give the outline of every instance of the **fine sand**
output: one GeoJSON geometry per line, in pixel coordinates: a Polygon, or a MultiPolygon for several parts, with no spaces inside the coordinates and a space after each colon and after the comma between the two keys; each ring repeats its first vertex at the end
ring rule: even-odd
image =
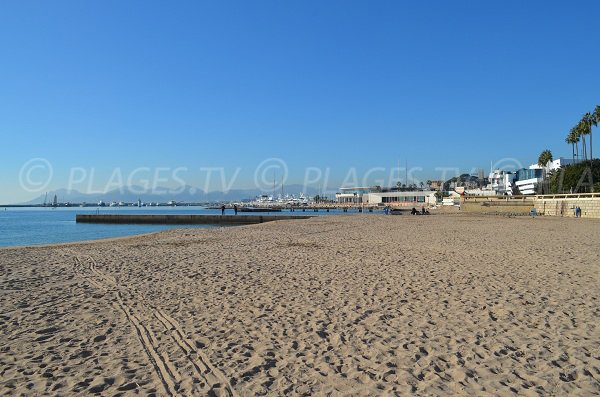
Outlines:
{"type": "Polygon", "coordinates": [[[581,219],[463,216],[386,216],[365,214],[268,223],[243,227],[169,231],[153,235],[91,243],[0,250],[0,395],[218,395],[243,396],[266,395],[350,395],[591,396],[600,394],[600,221],[581,219]]]}

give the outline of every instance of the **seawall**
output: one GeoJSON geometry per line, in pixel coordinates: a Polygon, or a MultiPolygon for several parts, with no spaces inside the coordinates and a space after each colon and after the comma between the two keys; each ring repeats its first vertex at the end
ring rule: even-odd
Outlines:
{"type": "Polygon", "coordinates": [[[535,202],[536,211],[540,214],[548,216],[552,216],[575,217],[575,207],[581,208],[581,217],[592,218],[600,218],[600,193],[594,194],[576,194],[554,195],[537,196],[535,202]]]}
{"type": "Polygon", "coordinates": [[[509,202],[501,201],[490,201],[476,202],[466,201],[461,204],[461,210],[465,212],[482,214],[497,215],[529,215],[530,211],[534,208],[533,200],[525,201],[518,201],[514,200],[509,202]]]}

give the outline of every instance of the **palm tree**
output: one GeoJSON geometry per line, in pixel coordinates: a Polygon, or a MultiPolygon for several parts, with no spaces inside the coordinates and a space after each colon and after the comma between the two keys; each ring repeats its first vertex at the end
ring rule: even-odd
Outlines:
{"type": "Polygon", "coordinates": [[[576,127],[572,127],[574,128],[571,128],[569,135],[571,135],[573,140],[575,144],[575,157],[577,157],[579,162],[580,155],[579,157],[579,146],[578,148],[579,140],[579,135],[577,130],[576,127]]]}
{"type": "Polygon", "coordinates": [[[571,131],[567,136],[565,139],[565,142],[572,145],[572,160],[574,164],[575,151],[575,145],[577,142],[577,138],[575,133],[574,133],[572,129],[571,131]]]}
{"type": "MultiPolygon", "coordinates": [[[[543,168],[542,169],[543,176],[542,178],[545,183],[547,175],[546,174],[547,164],[553,160],[553,158],[552,154],[550,150],[546,149],[546,150],[542,151],[539,156],[538,159],[538,165],[543,168]]],[[[546,188],[545,188],[542,184],[542,193],[548,189],[546,188]]]]}
{"type": "Polygon", "coordinates": [[[593,161],[592,142],[592,134],[591,125],[595,126],[596,128],[600,122],[600,105],[596,105],[594,112],[591,114],[590,121],[590,156],[593,161]]]}
{"type": "Polygon", "coordinates": [[[588,160],[587,159],[586,143],[585,138],[586,132],[587,134],[586,128],[582,120],[576,125],[575,130],[576,128],[578,138],[581,138],[582,142],[582,156],[584,161],[588,160]]]}
{"type": "Polygon", "coordinates": [[[592,137],[592,126],[597,126],[600,122],[600,105],[596,105],[594,112],[591,114],[587,112],[589,125],[590,141],[590,172],[592,184],[591,182],[591,188],[592,192],[594,191],[593,174],[593,160],[592,137]]]}
{"type": "Polygon", "coordinates": [[[547,164],[553,160],[553,158],[552,154],[550,150],[546,149],[547,150],[542,151],[538,159],[538,165],[545,168],[547,164]]]}
{"type": "Polygon", "coordinates": [[[590,148],[589,146],[590,154],[590,160],[593,160],[592,143],[592,126],[597,124],[594,116],[589,112],[588,112],[583,116],[582,120],[583,126],[584,126],[586,131],[585,135],[589,134],[590,136],[590,148]]]}

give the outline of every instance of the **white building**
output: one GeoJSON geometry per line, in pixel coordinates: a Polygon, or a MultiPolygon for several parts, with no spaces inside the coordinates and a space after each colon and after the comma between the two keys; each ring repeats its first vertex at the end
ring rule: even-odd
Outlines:
{"type": "Polygon", "coordinates": [[[543,181],[545,176],[548,172],[556,170],[566,165],[571,165],[573,161],[561,157],[548,163],[543,167],[537,164],[531,164],[526,170],[525,168],[512,172],[500,170],[496,170],[491,173],[488,178],[490,183],[486,189],[493,191],[497,195],[511,195],[515,194],[528,195],[536,194],[538,191],[538,185],[543,181]]]}
{"type": "Polygon", "coordinates": [[[352,187],[348,188],[340,188],[340,193],[336,193],[336,199],[337,203],[342,204],[361,204],[363,195],[370,192],[373,189],[369,187],[352,187]]]}
{"type": "Polygon", "coordinates": [[[490,173],[488,177],[489,183],[487,189],[491,190],[497,195],[512,195],[513,187],[513,181],[515,176],[516,175],[509,171],[499,170],[495,170],[490,173]]]}
{"type": "Polygon", "coordinates": [[[394,191],[392,192],[374,192],[363,195],[363,203],[371,205],[388,205],[392,204],[396,206],[405,206],[409,207],[419,205],[419,206],[426,205],[435,205],[437,201],[435,194],[435,191],[394,191]]]}
{"type": "Polygon", "coordinates": [[[410,206],[436,205],[436,200],[435,191],[379,191],[382,189],[374,188],[357,187],[355,188],[342,188],[340,193],[336,194],[337,203],[343,204],[385,205],[403,206],[412,207],[410,206]]]}
{"type": "Polygon", "coordinates": [[[538,193],[538,185],[543,182],[546,174],[552,171],[557,170],[567,165],[573,164],[572,160],[561,157],[548,163],[543,167],[537,164],[531,164],[528,169],[517,170],[514,184],[522,195],[530,195],[538,193]]]}
{"type": "MultiPolygon", "coordinates": [[[[571,159],[566,159],[562,157],[558,157],[560,158],[554,160],[546,165],[546,171],[551,171],[562,168],[563,166],[570,165],[577,163],[576,159],[575,162],[571,159]]],[[[536,164],[532,164],[529,168],[535,167],[539,167],[540,166],[536,164]]]]}

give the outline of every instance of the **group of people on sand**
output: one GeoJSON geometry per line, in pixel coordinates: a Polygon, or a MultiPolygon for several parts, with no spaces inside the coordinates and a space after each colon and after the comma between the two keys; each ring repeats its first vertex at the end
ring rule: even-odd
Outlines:
{"type": "MultiPolygon", "coordinates": [[[[234,205],[233,207],[234,213],[236,216],[238,212],[238,208],[237,205],[234,205]]],[[[222,215],[226,214],[225,213],[226,206],[224,205],[222,205],[221,208],[222,215]]]]}
{"type": "Polygon", "coordinates": [[[411,211],[411,215],[430,215],[429,211],[423,206],[422,207],[420,213],[414,206],[411,211]]]}
{"type": "MultiPolygon", "coordinates": [[[[415,208],[413,207],[411,211],[411,215],[430,215],[430,211],[423,206],[422,205],[421,211],[419,211],[415,208]]],[[[400,213],[401,209],[395,208],[397,209],[393,209],[389,206],[384,207],[384,213],[385,215],[392,214],[396,214],[400,213]]]]}

